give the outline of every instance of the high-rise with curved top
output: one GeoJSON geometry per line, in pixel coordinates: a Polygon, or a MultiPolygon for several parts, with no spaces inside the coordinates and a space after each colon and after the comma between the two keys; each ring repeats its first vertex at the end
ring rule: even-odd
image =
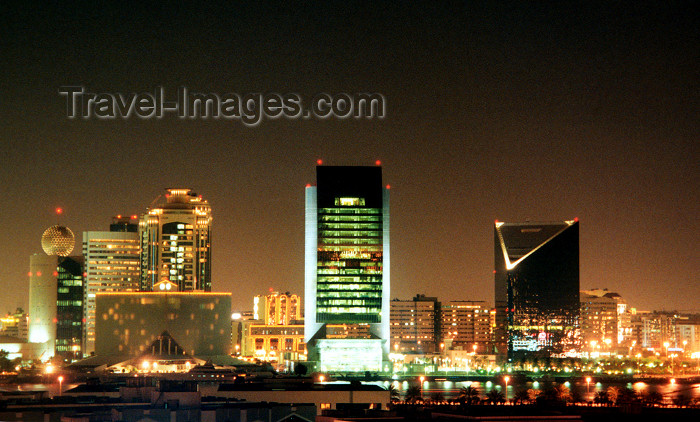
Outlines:
{"type": "Polygon", "coordinates": [[[139,234],[141,246],[141,291],[151,291],[155,285],[167,281],[169,285],[176,285],[178,291],[211,291],[211,208],[207,201],[189,189],[172,189],[167,189],[164,200],[157,198],[147,212],[141,216],[139,223],[139,234]]]}

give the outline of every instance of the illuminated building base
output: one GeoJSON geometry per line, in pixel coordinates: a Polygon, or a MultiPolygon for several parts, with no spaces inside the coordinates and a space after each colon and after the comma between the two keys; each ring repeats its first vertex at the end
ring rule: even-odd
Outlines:
{"type": "Polygon", "coordinates": [[[383,354],[382,345],[384,341],[379,339],[318,339],[316,346],[319,354],[320,366],[320,370],[324,372],[382,372],[383,354]]]}

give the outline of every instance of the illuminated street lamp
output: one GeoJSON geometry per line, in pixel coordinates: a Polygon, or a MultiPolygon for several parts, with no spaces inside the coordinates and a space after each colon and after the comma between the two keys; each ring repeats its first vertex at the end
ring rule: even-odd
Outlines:
{"type": "Polygon", "coordinates": [[[509,375],[504,377],[505,385],[505,396],[506,402],[507,404],[508,396],[508,383],[510,379],[509,375]]]}
{"type": "Polygon", "coordinates": [[[320,383],[324,382],[325,378],[325,376],[323,375],[319,375],[319,381],[320,383]]]}
{"type": "Polygon", "coordinates": [[[588,377],[586,377],[587,390],[587,394],[591,393],[590,392],[589,389],[590,383],[592,380],[590,376],[588,377]]]}
{"type": "Polygon", "coordinates": [[[49,364],[47,364],[45,368],[45,372],[46,374],[50,374],[53,373],[54,370],[53,365],[49,364]]]}
{"type": "Polygon", "coordinates": [[[671,357],[671,367],[672,377],[674,374],[674,358],[677,357],[677,354],[673,353],[670,357],[671,357]]]}
{"type": "Polygon", "coordinates": [[[670,342],[664,342],[663,344],[666,350],[666,355],[668,358],[668,349],[670,344],[668,343],[670,342]]]}
{"type": "Polygon", "coordinates": [[[62,386],[63,376],[59,376],[58,378],[59,384],[59,396],[63,395],[62,394],[62,386]]]}

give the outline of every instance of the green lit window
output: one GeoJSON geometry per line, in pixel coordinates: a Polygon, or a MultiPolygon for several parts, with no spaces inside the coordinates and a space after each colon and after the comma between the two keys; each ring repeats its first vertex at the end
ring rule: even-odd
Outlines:
{"type": "Polygon", "coordinates": [[[365,204],[365,199],[363,198],[341,197],[343,198],[335,198],[335,205],[338,206],[364,206],[365,204]]]}
{"type": "Polygon", "coordinates": [[[364,198],[342,198],[335,198],[336,208],[322,208],[318,210],[319,230],[318,234],[317,271],[317,322],[334,323],[374,323],[381,322],[382,299],[382,261],[383,239],[382,210],[377,208],[364,208],[364,198]]]}

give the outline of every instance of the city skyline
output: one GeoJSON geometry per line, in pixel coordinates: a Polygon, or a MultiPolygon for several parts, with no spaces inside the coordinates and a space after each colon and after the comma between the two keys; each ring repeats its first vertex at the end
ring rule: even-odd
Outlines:
{"type": "MultiPolygon", "coordinates": [[[[271,284],[268,286],[257,287],[250,290],[255,293],[250,296],[235,298],[232,301],[235,310],[251,310],[247,308],[250,297],[264,293],[269,289],[284,291],[296,292],[303,295],[303,279],[297,289],[271,284]],[[242,306],[235,306],[240,303],[242,306]]],[[[408,290],[397,292],[392,288],[391,299],[408,299],[415,294],[423,294],[436,295],[436,291],[412,291],[408,290]]],[[[692,308],[667,308],[663,307],[657,308],[646,308],[636,305],[635,301],[629,298],[635,295],[622,294],[630,302],[630,306],[642,310],[659,310],[698,311],[698,307],[692,308]]],[[[492,286],[493,281],[492,276],[493,271],[489,271],[491,278],[485,281],[488,284],[492,294],[490,298],[471,296],[466,297],[462,296],[456,297],[456,299],[465,300],[484,300],[492,305],[495,303],[492,286]]],[[[602,283],[601,285],[591,285],[584,288],[588,289],[604,288],[613,291],[620,290],[616,285],[602,283]]],[[[61,225],[65,225],[63,220],[67,218],[63,215],[65,211],[64,207],[60,207],[60,213],[55,209],[52,210],[55,217],[55,221],[60,221],[61,225]]],[[[79,247],[83,241],[82,236],[86,232],[76,232],[75,242],[75,246],[79,247]]],[[[15,307],[27,307],[29,303],[25,302],[24,304],[18,303],[15,307]]],[[[102,228],[107,227],[107,221],[117,217],[112,217],[109,219],[106,218],[102,228]]],[[[527,222],[523,221],[518,223],[530,223],[535,224],[539,222],[527,222]]],[[[87,230],[90,231],[99,231],[99,228],[87,230]]],[[[13,311],[9,306],[7,312],[13,311]]],[[[580,290],[584,290],[583,283],[580,290]]],[[[28,295],[28,282],[27,284],[27,297],[28,295]]],[[[40,242],[37,241],[40,250],[40,242]]],[[[214,232],[217,227],[214,225],[214,232]]],[[[289,283],[288,286],[296,283],[289,283]]],[[[227,291],[225,290],[215,290],[218,291],[227,291]]]]}
{"type": "Polygon", "coordinates": [[[40,252],[40,233],[55,223],[54,207],[66,209],[59,221],[77,233],[103,229],[113,215],[142,214],[165,187],[184,186],[203,194],[213,207],[212,290],[234,292],[233,307],[248,307],[249,298],[268,289],[302,292],[304,279],[304,186],[314,180],[313,165],[319,158],[329,165],[371,165],[379,159],[392,192],[392,297],[409,298],[420,292],[432,297],[448,285],[456,298],[493,302],[492,221],[554,221],[577,217],[581,220],[581,289],[605,287],[618,292],[637,309],[697,309],[700,285],[692,264],[697,261],[700,156],[697,75],[697,25],[688,5],[608,5],[598,7],[568,3],[427,7],[422,5],[308,6],[255,8],[230,6],[202,11],[196,18],[175,8],[148,8],[119,5],[71,10],[57,5],[11,10],[2,15],[7,62],[0,77],[0,112],[5,123],[0,130],[0,179],[5,197],[1,213],[7,223],[0,235],[1,282],[7,293],[0,300],[0,311],[11,311],[28,303],[28,256],[40,252]],[[172,95],[181,85],[200,92],[297,92],[301,94],[377,92],[387,99],[384,119],[275,119],[250,128],[237,121],[209,119],[68,119],[60,86],[85,86],[89,92],[150,92],[161,85],[172,95]]]}

